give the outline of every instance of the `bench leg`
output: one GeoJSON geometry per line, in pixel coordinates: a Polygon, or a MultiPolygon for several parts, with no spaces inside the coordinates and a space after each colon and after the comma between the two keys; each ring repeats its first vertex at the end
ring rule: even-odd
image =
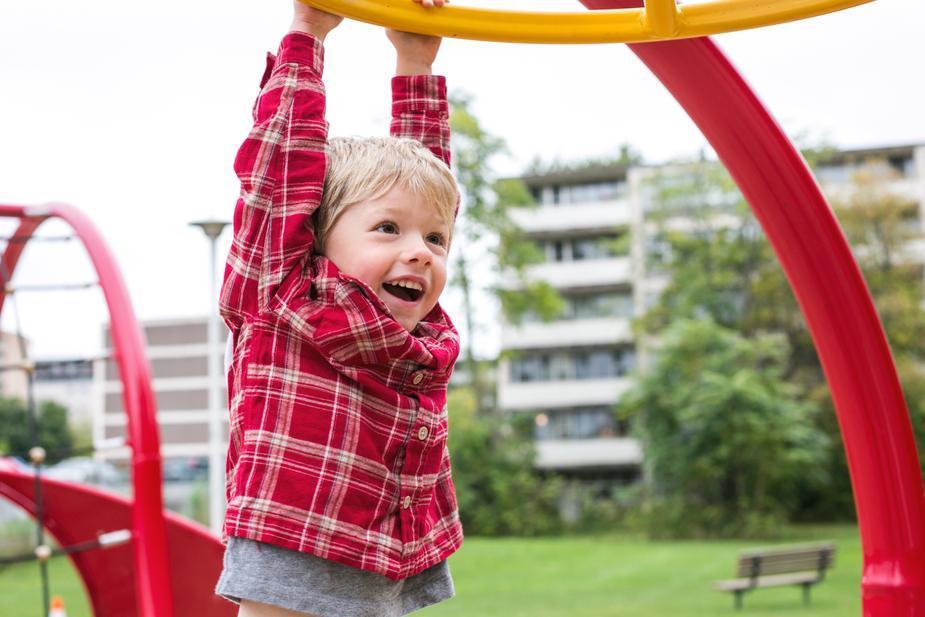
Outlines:
{"type": "Polygon", "coordinates": [[[738,590],[734,592],[735,594],[735,609],[738,610],[742,609],[743,603],[742,605],[743,590],[738,590]]]}
{"type": "Polygon", "coordinates": [[[807,583],[802,584],[803,594],[803,599],[804,605],[809,605],[810,601],[810,596],[811,584],[807,583]]]}

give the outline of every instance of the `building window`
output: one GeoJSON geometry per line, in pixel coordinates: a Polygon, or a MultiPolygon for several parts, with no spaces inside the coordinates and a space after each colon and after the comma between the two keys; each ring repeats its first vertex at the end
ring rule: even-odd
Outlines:
{"type": "Polygon", "coordinates": [[[625,241],[625,237],[615,234],[599,235],[549,240],[540,243],[541,250],[545,255],[548,262],[579,261],[597,259],[605,259],[628,255],[629,243],[625,241]]]}
{"type": "Polygon", "coordinates": [[[560,186],[557,203],[563,205],[592,203],[618,199],[626,194],[627,185],[625,181],[606,181],[589,183],[560,186]]]}
{"type": "Polygon", "coordinates": [[[566,301],[573,319],[609,317],[631,318],[633,314],[633,299],[631,294],[626,292],[613,292],[601,294],[566,297],[566,301]]]}
{"type": "Polygon", "coordinates": [[[670,262],[672,257],[672,249],[671,244],[665,233],[661,232],[657,232],[646,236],[645,241],[645,253],[647,258],[646,263],[648,268],[656,273],[665,270],[670,262]]]}
{"type": "Polygon", "coordinates": [[[606,181],[567,185],[553,185],[538,187],[532,187],[530,191],[536,202],[542,205],[564,205],[593,203],[619,199],[627,194],[627,184],[625,180],[606,181]]]}
{"type": "Polygon", "coordinates": [[[34,377],[36,381],[53,381],[86,380],[92,378],[93,370],[93,366],[92,361],[80,359],[81,360],[68,360],[36,362],[34,377]]]}
{"type": "Polygon", "coordinates": [[[608,244],[605,239],[595,238],[583,238],[573,240],[573,259],[577,261],[581,260],[596,259],[601,259],[613,256],[613,251],[609,249],[608,244]]]}
{"type": "MultiPolygon", "coordinates": [[[[628,292],[618,291],[595,294],[563,295],[563,300],[565,304],[563,311],[553,319],[557,321],[567,321],[602,318],[616,318],[629,319],[634,316],[634,309],[633,296],[628,292]]],[[[537,311],[530,309],[521,316],[522,323],[538,323],[543,321],[537,311]]]]}
{"type": "Polygon", "coordinates": [[[632,348],[616,349],[598,349],[524,354],[511,360],[509,375],[511,382],[520,383],[529,382],[604,379],[624,376],[635,367],[635,353],[632,348]]]}
{"type": "Polygon", "coordinates": [[[626,422],[615,422],[612,410],[607,406],[591,406],[541,412],[535,415],[535,426],[534,435],[537,440],[570,439],[585,439],[623,436],[627,434],[626,422]]]}
{"type": "Polygon", "coordinates": [[[893,156],[888,159],[889,166],[903,177],[910,177],[914,175],[914,161],[911,157],[899,156],[893,156]]]}
{"type": "Polygon", "coordinates": [[[511,381],[516,382],[548,381],[548,360],[546,356],[534,355],[514,359],[511,363],[511,381]]]}

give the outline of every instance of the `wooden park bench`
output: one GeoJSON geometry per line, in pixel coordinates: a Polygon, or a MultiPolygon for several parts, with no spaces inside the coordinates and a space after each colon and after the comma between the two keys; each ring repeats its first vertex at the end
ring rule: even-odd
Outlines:
{"type": "Polygon", "coordinates": [[[749,551],[740,555],[738,563],[738,578],[714,582],[714,588],[720,591],[735,593],[735,608],[740,610],[744,593],[757,588],[793,585],[802,585],[804,605],[809,603],[811,586],[822,581],[826,570],[833,565],[835,549],[833,544],[784,547],[764,550],[749,551]]]}

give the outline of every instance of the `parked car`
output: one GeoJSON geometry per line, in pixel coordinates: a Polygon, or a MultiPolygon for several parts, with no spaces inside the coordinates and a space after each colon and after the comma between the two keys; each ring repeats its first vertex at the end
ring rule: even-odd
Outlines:
{"type": "Polygon", "coordinates": [[[207,479],[208,470],[208,460],[204,457],[185,457],[177,458],[165,459],[162,464],[162,474],[164,482],[190,482],[207,479]]]}
{"type": "Polygon", "coordinates": [[[23,473],[33,473],[33,466],[27,462],[23,458],[16,456],[6,456],[4,457],[0,457],[0,466],[10,469],[22,472],[23,473]]]}
{"type": "Polygon", "coordinates": [[[62,461],[45,469],[42,473],[47,477],[59,480],[81,483],[113,488],[123,485],[127,482],[127,475],[110,462],[86,457],[73,457],[62,461]]]}

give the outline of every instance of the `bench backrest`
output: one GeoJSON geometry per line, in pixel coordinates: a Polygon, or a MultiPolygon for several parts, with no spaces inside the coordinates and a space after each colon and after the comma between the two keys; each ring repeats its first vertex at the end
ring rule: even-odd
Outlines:
{"type": "Polygon", "coordinates": [[[738,568],[738,577],[743,578],[753,578],[758,576],[810,571],[817,571],[821,573],[833,564],[834,560],[835,546],[831,544],[806,546],[754,551],[740,554],[738,568]]]}

